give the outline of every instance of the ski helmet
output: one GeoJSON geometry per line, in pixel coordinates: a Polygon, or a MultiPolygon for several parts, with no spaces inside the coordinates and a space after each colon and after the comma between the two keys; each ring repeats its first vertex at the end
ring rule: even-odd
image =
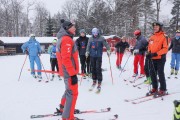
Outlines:
{"type": "Polygon", "coordinates": [[[158,25],[158,27],[159,25],[161,29],[163,27],[163,23],[162,23],[158,21],[155,22],[153,22],[152,25],[153,27],[158,25]]]}
{"type": "Polygon", "coordinates": [[[81,29],[80,31],[80,35],[82,33],[86,34],[86,33],[85,29],[81,29]]]}
{"type": "Polygon", "coordinates": [[[51,42],[53,43],[57,43],[57,39],[55,39],[51,42]]]}
{"type": "Polygon", "coordinates": [[[141,35],[141,31],[139,30],[135,30],[134,33],[135,36],[137,36],[141,35]]]}
{"type": "Polygon", "coordinates": [[[92,31],[92,35],[97,36],[99,34],[99,30],[97,28],[93,28],[92,31]]]}

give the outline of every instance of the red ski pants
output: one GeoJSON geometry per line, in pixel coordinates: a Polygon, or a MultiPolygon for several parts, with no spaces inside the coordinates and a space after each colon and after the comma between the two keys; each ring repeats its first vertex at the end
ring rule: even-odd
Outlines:
{"type": "Polygon", "coordinates": [[[137,74],[138,72],[138,62],[140,66],[140,74],[145,74],[144,69],[144,55],[135,55],[134,58],[134,73],[137,74]]]}
{"type": "Polygon", "coordinates": [[[120,66],[122,61],[123,55],[125,54],[121,53],[117,53],[117,55],[116,66],[120,66]]]}

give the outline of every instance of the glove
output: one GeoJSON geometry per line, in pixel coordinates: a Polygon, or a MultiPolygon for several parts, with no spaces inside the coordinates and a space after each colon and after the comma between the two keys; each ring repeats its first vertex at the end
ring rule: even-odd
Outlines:
{"type": "Polygon", "coordinates": [[[159,55],[156,53],[149,53],[145,56],[149,59],[152,59],[150,58],[155,57],[159,55]]]}
{"type": "Polygon", "coordinates": [[[107,55],[110,56],[111,55],[111,51],[109,50],[107,50],[107,55]]]}
{"type": "Polygon", "coordinates": [[[78,80],[78,79],[76,75],[72,75],[74,76],[71,76],[71,81],[72,79],[71,84],[73,85],[77,84],[78,80]]]}
{"type": "Polygon", "coordinates": [[[87,59],[89,55],[89,52],[86,52],[85,55],[87,59]]]}
{"type": "Polygon", "coordinates": [[[132,52],[135,54],[139,53],[139,49],[136,49],[132,52]]]}
{"type": "Polygon", "coordinates": [[[29,55],[29,54],[28,50],[25,50],[25,54],[29,55]]]}

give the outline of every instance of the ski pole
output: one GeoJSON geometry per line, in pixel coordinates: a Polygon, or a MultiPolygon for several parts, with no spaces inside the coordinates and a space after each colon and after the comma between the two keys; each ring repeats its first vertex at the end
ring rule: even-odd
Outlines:
{"type": "Polygon", "coordinates": [[[128,61],[131,55],[132,54],[130,54],[127,59],[122,69],[121,70],[120,75],[119,73],[119,77],[120,77],[128,61]]]}
{"type": "MultiPolygon", "coordinates": [[[[44,70],[45,70],[44,66],[40,58],[40,55],[39,57],[40,61],[44,70]]],[[[47,78],[48,82],[49,80],[49,79],[46,72],[45,73],[45,74],[47,78]]]]}
{"type": "Polygon", "coordinates": [[[111,67],[110,56],[108,56],[109,60],[110,70],[112,82],[112,84],[114,84],[113,80],[112,71],[111,67]]]}
{"type": "Polygon", "coordinates": [[[27,59],[27,56],[29,55],[26,55],[25,59],[20,72],[19,76],[18,81],[20,81],[21,74],[24,66],[27,59]]]}

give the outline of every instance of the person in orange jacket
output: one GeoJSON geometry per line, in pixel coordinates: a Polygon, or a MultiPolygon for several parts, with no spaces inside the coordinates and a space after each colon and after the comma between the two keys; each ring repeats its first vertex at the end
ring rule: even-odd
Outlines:
{"type": "Polygon", "coordinates": [[[164,32],[163,31],[163,24],[160,22],[154,22],[152,25],[154,30],[154,34],[150,37],[148,47],[148,53],[146,55],[147,58],[150,62],[150,74],[152,81],[152,90],[147,93],[147,95],[162,96],[166,94],[166,83],[165,79],[164,68],[166,60],[166,55],[168,51],[168,39],[164,32]],[[158,83],[157,76],[158,74],[160,85],[159,91],[158,88],[158,83]]]}
{"type": "Polygon", "coordinates": [[[61,22],[62,26],[61,26],[60,30],[57,35],[58,39],[57,44],[57,48],[56,52],[58,63],[59,69],[59,73],[64,79],[65,87],[66,89],[64,94],[62,97],[60,105],[60,109],[57,109],[57,113],[60,114],[62,114],[62,120],[75,120],[74,113],[80,112],[78,111],[80,110],[75,110],[76,101],[78,96],[78,80],[77,75],[79,71],[79,70],[78,51],[75,43],[73,40],[73,35],[75,35],[76,28],[75,27],[71,22],[63,20],[61,20],[61,22]]]}

